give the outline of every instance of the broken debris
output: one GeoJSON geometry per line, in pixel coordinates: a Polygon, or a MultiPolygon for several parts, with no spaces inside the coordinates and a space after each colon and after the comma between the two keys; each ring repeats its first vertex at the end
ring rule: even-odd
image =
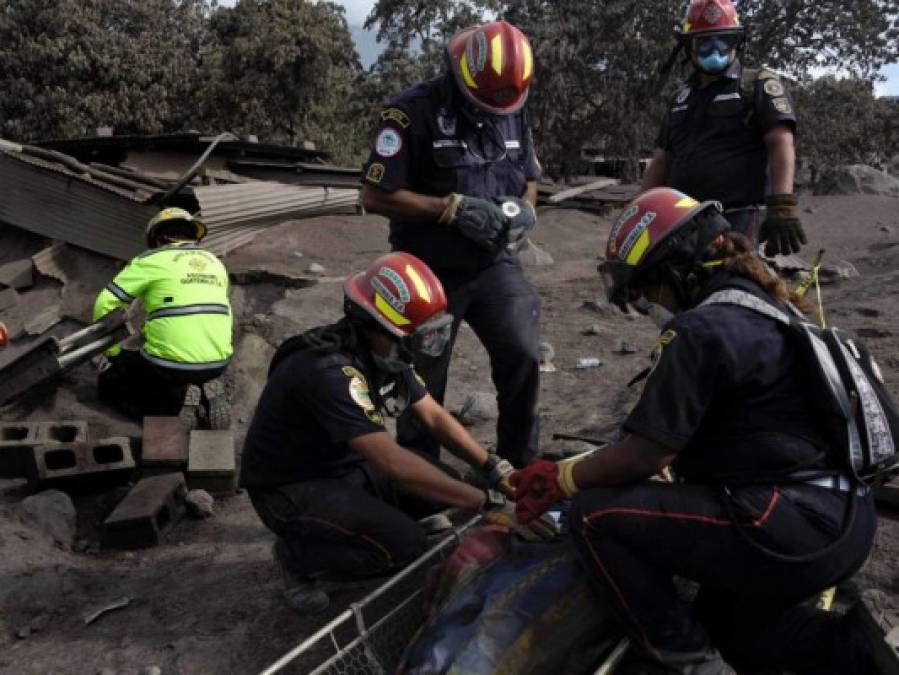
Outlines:
{"type": "Polygon", "coordinates": [[[113,611],[127,607],[133,599],[124,595],[123,597],[103,605],[87,612],[83,615],[84,624],[88,626],[107,613],[113,611]]]}

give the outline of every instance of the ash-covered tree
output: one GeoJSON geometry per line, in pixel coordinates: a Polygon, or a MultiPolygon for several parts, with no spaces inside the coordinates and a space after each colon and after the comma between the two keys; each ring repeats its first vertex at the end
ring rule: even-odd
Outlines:
{"type": "Polygon", "coordinates": [[[21,141],[90,134],[99,126],[112,126],[119,133],[154,133],[183,129],[196,106],[195,68],[203,48],[208,3],[204,0],[21,0],[0,0],[0,136],[21,141]]]}
{"type": "Polygon", "coordinates": [[[486,16],[502,7],[498,0],[377,0],[365,22],[365,29],[377,28],[377,40],[385,45],[385,49],[372,67],[367,95],[375,105],[382,104],[385,100],[416,83],[436,76],[445,70],[444,46],[451,36],[464,28],[484,22],[486,16]]]}
{"type": "Polygon", "coordinates": [[[860,78],[837,79],[833,76],[824,76],[796,90],[798,106],[810,126],[810,131],[799,135],[797,140],[798,150],[803,165],[808,171],[809,181],[813,187],[827,167],[843,164],[860,163],[878,166],[886,166],[891,157],[899,151],[899,140],[895,132],[899,109],[889,101],[875,98],[872,81],[860,78]]]}
{"type": "Polygon", "coordinates": [[[324,148],[346,151],[358,136],[356,122],[349,113],[349,103],[362,70],[342,9],[334,3],[297,0],[239,0],[234,8],[219,8],[211,18],[211,27],[216,43],[202,70],[208,83],[203,118],[216,122],[215,126],[246,134],[256,134],[268,140],[293,143],[309,139],[324,148]]]}

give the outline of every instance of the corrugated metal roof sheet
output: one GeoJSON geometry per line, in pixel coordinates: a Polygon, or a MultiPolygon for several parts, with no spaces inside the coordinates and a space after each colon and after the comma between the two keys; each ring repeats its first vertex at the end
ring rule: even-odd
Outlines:
{"type": "MultiPolygon", "coordinates": [[[[40,158],[29,154],[30,148],[0,141],[0,221],[52,238],[120,259],[127,259],[145,250],[144,225],[160,208],[150,200],[162,192],[160,181],[134,172],[111,172],[81,165],[72,158],[59,154],[47,158],[46,150],[40,158]]],[[[203,244],[217,253],[222,254],[251,239],[260,229],[285,220],[352,208],[358,201],[358,189],[301,186],[259,181],[209,186],[186,186],[179,196],[192,211],[198,211],[210,231],[203,244]]]]}

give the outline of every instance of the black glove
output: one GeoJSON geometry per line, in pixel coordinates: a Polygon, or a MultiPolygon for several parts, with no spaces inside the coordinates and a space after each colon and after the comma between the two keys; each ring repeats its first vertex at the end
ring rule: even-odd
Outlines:
{"type": "Polygon", "coordinates": [[[526,199],[508,196],[501,196],[494,199],[508,220],[506,236],[506,243],[514,244],[521,240],[536,224],[536,213],[532,204],[526,199]]]}
{"type": "Polygon", "coordinates": [[[508,226],[508,219],[499,205],[484,199],[456,194],[451,194],[449,203],[440,218],[438,222],[458,228],[464,235],[479,245],[492,252],[498,251],[504,243],[504,239],[508,226]]]}
{"type": "Polygon", "coordinates": [[[766,199],[767,215],[761,227],[760,240],[766,242],[765,254],[771,256],[780,254],[785,256],[800,251],[800,244],[806,244],[807,240],[798,216],[797,200],[795,194],[771,194],[766,199]]]}

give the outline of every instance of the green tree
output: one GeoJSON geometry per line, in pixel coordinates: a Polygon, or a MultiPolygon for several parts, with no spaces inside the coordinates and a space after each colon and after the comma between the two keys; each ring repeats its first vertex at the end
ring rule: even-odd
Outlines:
{"type": "Polygon", "coordinates": [[[293,143],[306,139],[340,151],[339,158],[346,160],[358,154],[359,125],[352,115],[351,97],[358,87],[362,69],[341,7],[329,2],[312,2],[301,0],[241,0],[232,8],[221,8],[211,17],[211,29],[216,42],[202,69],[207,84],[203,117],[218,127],[245,133],[254,133],[271,140],[293,143]]]}
{"type": "Polygon", "coordinates": [[[195,66],[202,52],[208,3],[204,0],[143,0],[137,3],[124,0],[0,0],[0,123],[0,136],[23,141],[90,134],[100,125],[112,126],[120,133],[156,133],[184,128],[196,103],[195,66]]]}

